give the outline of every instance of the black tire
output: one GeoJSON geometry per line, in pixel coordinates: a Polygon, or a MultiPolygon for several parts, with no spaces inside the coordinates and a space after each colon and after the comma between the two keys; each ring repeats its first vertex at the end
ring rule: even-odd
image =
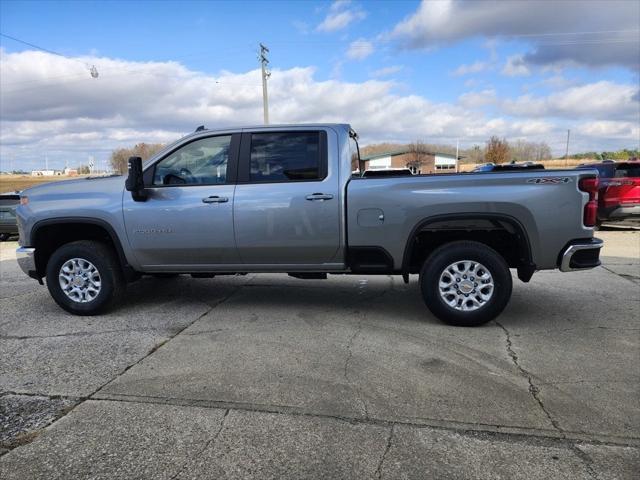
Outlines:
{"type": "Polygon", "coordinates": [[[67,311],[75,315],[96,315],[106,311],[120,301],[125,291],[125,282],[119,262],[115,252],[109,245],[96,241],[82,240],[66,244],[58,248],[50,257],[46,269],[46,281],[49,292],[58,305],[67,311]],[[61,267],[69,260],[79,258],[92,263],[99,273],[101,286],[99,292],[95,297],[83,303],[73,300],[63,292],[58,278],[61,267]]]}
{"type": "Polygon", "coordinates": [[[10,234],[6,233],[1,233],[0,236],[0,241],[5,242],[3,241],[7,241],[10,237],[10,234]]]}
{"type": "MultiPolygon", "coordinates": [[[[484,244],[472,241],[456,241],[440,246],[426,260],[420,272],[420,287],[423,298],[430,311],[438,318],[448,324],[456,326],[479,326],[497,317],[505,308],[511,296],[512,288],[512,278],[507,264],[503,257],[491,248],[484,244]],[[480,264],[485,267],[493,279],[493,294],[475,310],[469,311],[460,310],[447,304],[441,295],[439,284],[441,276],[450,265],[462,260],[469,260],[480,264]]],[[[451,295],[452,302],[456,302],[455,296],[451,295]]]]}

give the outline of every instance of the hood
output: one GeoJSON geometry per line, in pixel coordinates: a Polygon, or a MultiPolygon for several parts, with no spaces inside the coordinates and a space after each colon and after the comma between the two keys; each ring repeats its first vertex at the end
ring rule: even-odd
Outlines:
{"type": "Polygon", "coordinates": [[[115,193],[124,189],[125,177],[120,175],[104,177],[90,177],[59,181],[42,184],[26,189],[21,192],[21,196],[27,196],[32,200],[41,198],[67,196],[78,196],[100,194],[110,194],[115,193]]]}

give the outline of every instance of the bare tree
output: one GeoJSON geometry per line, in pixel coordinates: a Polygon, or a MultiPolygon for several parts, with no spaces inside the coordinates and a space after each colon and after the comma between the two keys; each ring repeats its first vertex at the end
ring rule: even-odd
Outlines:
{"type": "Polygon", "coordinates": [[[460,152],[465,155],[468,159],[467,161],[474,164],[482,163],[484,161],[485,153],[485,149],[479,145],[475,145],[469,149],[460,152]]]}
{"type": "Polygon", "coordinates": [[[114,171],[122,174],[127,171],[127,166],[128,158],[132,156],[138,156],[145,160],[149,158],[162,149],[165,145],[161,144],[152,144],[140,143],[131,148],[123,148],[114,150],[111,155],[110,160],[111,165],[114,171]]]}
{"type": "Polygon", "coordinates": [[[422,166],[427,159],[428,153],[428,149],[425,143],[419,140],[414,141],[416,142],[410,144],[409,148],[410,159],[406,166],[414,171],[420,171],[422,166]]]}
{"type": "Polygon", "coordinates": [[[487,142],[486,148],[485,159],[488,162],[495,163],[495,164],[507,162],[509,158],[509,145],[505,138],[500,139],[500,138],[496,136],[492,136],[487,142]]]}

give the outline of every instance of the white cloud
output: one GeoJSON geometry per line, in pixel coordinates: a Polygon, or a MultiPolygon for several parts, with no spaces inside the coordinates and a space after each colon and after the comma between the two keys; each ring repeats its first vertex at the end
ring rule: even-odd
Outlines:
{"type": "Polygon", "coordinates": [[[353,22],[361,20],[366,17],[366,12],[360,8],[353,5],[350,1],[338,0],[333,2],[329,9],[328,13],[324,19],[316,28],[317,31],[324,32],[332,32],[344,29],[353,22]]]}
{"type": "Polygon", "coordinates": [[[404,67],[403,65],[394,65],[392,66],[384,67],[374,71],[371,75],[374,77],[380,77],[392,75],[401,71],[405,68],[404,67]]]}
{"type": "Polygon", "coordinates": [[[553,93],[545,97],[531,95],[529,94],[521,96],[514,100],[505,100],[502,104],[503,111],[511,115],[534,117],[562,117],[571,119],[584,118],[622,119],[640,121],[639,114],[639,102],[635,97],[638,93],[638,87],[634,85],[620,84],[608,81],[600,81],[594,83],[567,88],[553,93]]]}
{"type": "Polygon", "coordinates": [[[584,122],[577,126],[576,132],[583,135],[600,137],[605,136],[611,138],[621,138],[625,139],[630,137],[636,139],[636,146],[640,141],[640,125],[635,122],[613,121],[603,120],[601,121],[584,122]]]}
{"type": "MultiPolygon", "coordinates": [[[[214,76],[190,70],[175,62],[132,62],[101,57],[70,59],[39,52],[2,53],[0,65],[0,158],[12,159],[15,167],[30,168],[41,165],[46,153],[52,166],[61,167],[68,161],[72,166],[85,161],[90,154],[104,163],[112,149],[141,142],[169,142],[203,124],[210,128],[233,125],[260,124],[262,120],[262,95],[259,69],[243,72],[223,72],[214,76]],[[89,76],[84,63],[96,65],[101,73],[97,80],[89,76]]],[[[606,82],[558,92],[557,96],[519,98],[507,103],[490,89],[462,97],[455,103],[435,102],[423,96],[396,93],[394,82],[376,79],[360,82],[316,79],[313,67],[297,67],[284,70],[274,69],[269,85],[271,121],[275,123],[348,122],[361,134],[364,143],[378,141],[410,141],[416,138],[435,143],[452,142],[461,137],[463,144],[482,143],[491,135],[547,141],[560,153],[564,139],[550,134],[563,128],[572,128],[573,114],[583,122],[584,148],[603,150],[637,145],[637,128],[633,130],[633,109],[637,107],[637,88],[606,82]],[[490,115],[476,109],[490,100],[504,112],[490,115]],[[566,115],[559,127],[553,117],[557,115],[566,115]],[[622,122],[614,128],[604,121],[622,122]]],[[[580,149],[580,144],[572,142],[572,148],[580,149]]]]}
{"type": "Polygon", "coordinates": [[[477,108],[488,105],[496,103],[497,99],[496,95],[496,91],[493,89],[486,89],[479,92],[470,92],[463,94],[459,97],[459,103],[463,106],[467,108],[477,108]]]}
{"type": "Polygon", "coordinates": [[[552,3],[541,0],[514,1],[476,0],[472,1],[450,0],[423,0],[416,11],[394,27],[389,36],[398,40],[407,48],[431,48],[456,42],[466,38],[476,37],[516,39],[530,43],[534,48],[522,58],[528,64],[547,65],[573,63],[591,66],[620,65],[624,67],[638,69],[640,65],[640,40],[638,36],[638,19],[640,15],[640,2],[624,0],[596,0],[585,2],[566,0],[557,0],[552,3]]]}
{"type": "Polygon", "coordinates": [[[530,68],[523,59],[523,55],[517,55],[509,56],[505,65],[502,70],[502,74],[513,77],[514,76],[527,76],[531,74],[530,68]]]}
{"type": "Polygon", "coordinates": [[[371,55],[374,51],[374,47],[372,43],[364,39],[358,39],[358,40],[351,42],[348,49],[346,54],[349,59],[356,60],[362,60],[366,58],[371,55]]]}
{"type": "Polygon", "coordinates": [[[457,76],[461,76],[475,73],[479,73],[486,70],[491,66],[489,62],[477,61],[471,64],[464,64],[460,65],[457,69],[452,72],[452,75],[457,76]]]}

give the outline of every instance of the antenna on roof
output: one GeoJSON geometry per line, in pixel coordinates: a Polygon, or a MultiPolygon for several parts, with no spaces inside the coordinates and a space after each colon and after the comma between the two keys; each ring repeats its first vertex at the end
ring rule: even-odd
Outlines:
{"type": "Polygon", "coordinates": [[[199,132],[205,130],[205,126],[203,125],[201,125],[196,128],[195,132],[199,132]]]}

